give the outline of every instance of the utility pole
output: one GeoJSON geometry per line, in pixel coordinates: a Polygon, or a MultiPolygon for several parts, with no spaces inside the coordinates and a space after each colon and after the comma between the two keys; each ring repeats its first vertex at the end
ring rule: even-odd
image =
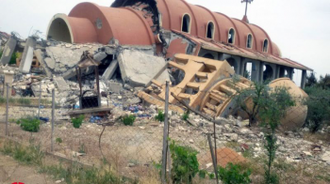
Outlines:
{"type": "Polygon", "coordinates": [[[245,14],[246,17],[247,15],[248,3],[252,4],[251,3],[254,1],[252,0],[241,0],[241,3],[246,3],[245,14]]]}

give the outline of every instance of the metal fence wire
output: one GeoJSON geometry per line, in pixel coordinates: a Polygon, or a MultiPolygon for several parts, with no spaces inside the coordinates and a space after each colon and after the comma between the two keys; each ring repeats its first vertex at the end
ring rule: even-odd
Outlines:
{"type": "MultiPolygon", "coordinates": [[[[191,183],[221,183],[221,176],[213,177],[211,173],[218,172],[218,167],[226,167],[230,163],[239,165],[241,173],[249,170],[251,183],[264,183],[267,153],[264,147],[265,141],[265,135],[258,126],[248,127],[248,121],[232,116],[226,118],[220,117],[206,119],[199,115],[192,112],[185,118],[180,114],[168,109],[168,99],[164,108],[153,105],[149,105],[140,100],[132,90],[121,90],[114,92],[110,90],[103,90],[100,101],[100,108],[90,108],[81,110],[77,101],[79,89],[74,92],[61,90],[53,84],[51,79],[45,79],[40,82],[36,82],[32,87],[35,96],[15,97],[13,87],[5,84],[0,98],[0,135],[7,137],[22,143],[27,143],[32,139],[39,144],[44,151],[60,157],[99,167],[106,162],[109,170],[119,176],[135,179],[141,183],[173,183],[172,177],[178,172],[173,169],[173,162],[172,153],[176,150],[171,150],[169,145],[173,143],[196,151],[196,156],[198,163],[198,170],[206,171],[206,178],[198,174],[192,179],[191,183]],[[21,125],[16,123],[23,118],[36,118],[41,120],[40,129],[33,133],[23,130],[21,125]],[[130,117],[132,114],[135,120],[132,125],[122,123],[124,118],[130,117]],[[161,109],[166,117],[164,121],[155,118],[161,109]],[[81,118],[83,123],[78,127],[73,126],[81,118]]],[[[288,132],[276,132],[278,147],[272,169],[279,176],[279,183],[330,183],[330,169],[329,164],[321,159],[330,150],[328,142],[317,142],[306,139],[307,132],[300,130],[288,132]]],[[[296,114],[296,118],[300,118],[301,114],[296,114]]],[[[98,106],[93,103],[89,106],[98,106]]],[[[167,96],[171,95],[167,91],[167,96]]]]}

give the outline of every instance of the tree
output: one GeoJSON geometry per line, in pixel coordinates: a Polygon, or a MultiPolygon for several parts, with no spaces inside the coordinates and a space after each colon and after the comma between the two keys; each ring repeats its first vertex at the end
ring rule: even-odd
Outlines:
{"type": "Polygon", "coordinates": [[[314,72],[312,73],[308,76],[306,78],[307,80],[305,86],[308,87],[317,85],[317,80],[315,76],[314,72]]]}

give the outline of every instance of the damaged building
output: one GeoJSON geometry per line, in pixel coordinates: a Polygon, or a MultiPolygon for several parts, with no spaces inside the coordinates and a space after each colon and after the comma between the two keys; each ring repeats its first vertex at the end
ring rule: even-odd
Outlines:
{"type": "MultiPolygon", "coordinates": [[[[124,88],[129,91],[137,91],[136,95],[145,101],[160,106],[164,105],[165,94],[164,87],[165,81],[171,81],[170,92],[176,96],[170,96],[170,109],[180,112],[184,112],[181,107],[176,106],[177,98],[184,100],[193,108],[212,116],[227,116],[232,113],[233,106],[232,99],[228,98],[228,93],[235,93],[234,89],[226,85],[226,81],[231,80],[235,74],[242,76],[238,84],[242,88],[250,87],[251,82],[271,81],[270,86],[284,85],[293,89],[291,94],[300,97],[306,97],[305,93],[291,81],[295,69],[302,71],[300,87],[304,88],[307,72],[311,69],[295,61],[282,57],[280,49],[272,40],[265,30],[258,26],[250,23],[245,15],[242,20],[231,18],[221,13],[211,11],[201,6],[189,4],[184,0],[116,0],[110,7],[106,7],[91,3],[81,3],[75,6],[68,15],[62,14],[57,14],[52,17],[47,30],[47,40],[41,40],[35,35],[31,36],[25,41],[20,41],[13,35],[7,38],[1,61],[2,65],[8,65],[10,56],[15,52],[18,42],[23,46],[22,55],[16,63],[16,73],[27,74],[36,72],[45,75],[46,79],[53,82],[48,86],[56,86],[62,97],[59,102],[79,105],[78,98],[83,98],[84,91],[94,91],[99,98],[101,93],[117,92],[124,88]],[[86,67],[81,67],[86,58],[82,57],[88,55],[91,64],[86,67]]],[[[291,109],[291,114],[303,114],[293,122],[283,123],[299,126],[303,123],[306,117],[307,107],[299,103],[295,108],[291,109]]],[[[38,85],[38,80],[31,78],[31,88],[35,92],[38,85]]],[[[102,106],[103,99],[98,99],[97,106],[102,106]]],[[[17,87],[16,91],[25,90],[21,87],[17,87]]]]}
{"type": "Polygon", "coordinates": [[[131,45],[147,47],[151,47],[153,54],[171,60],[176,53],[183,53],[218,60],[226,60],[234,69],[236,74],[247,76],[253,81],[273,80],[277,78],[284,77],[293,78],[294,69],[302,70],[301,83],[301,87],[304,87],[306,75],[306,71],[311,69],[295,61],[282,57],[280,49],[272,40],[265,30],[258,26],[250,23],[246,17],[242,20],[230,18],[222,13],[212,12],[204,7],[190,4],[183,0],[117,0],[109,7],[104,7],[91,3],[81,3],[72,9],[69,15],[61,14],[55,15],[51,21],[48,28],[47,38],[72,43],[95,43],[108,44],[131,45]]]}

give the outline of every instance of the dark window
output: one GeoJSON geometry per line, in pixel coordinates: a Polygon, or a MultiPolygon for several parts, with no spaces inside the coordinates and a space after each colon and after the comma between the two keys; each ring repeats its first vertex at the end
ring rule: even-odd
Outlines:
{"type": "Polygon", "coordinates": [[[213,22],[209,22],[207,26],[207,38],[213,39],[214,33],[214,26],[213,22]]]}
{"type": "Polygon", "coordinates": [[[182,28],[182,32],[184,32],[189,33],[190,29],[190,16],[187,14],[186,13],[183,17],[182,28]]]}
{"type": "Polygon", "coordinates": [[[247,48],[252,48],[252,36],[250,33],[247,38],[247,48]]]}
{"type": "Polygon", "coordinates": [[[268,52],[268,41],[269,40],[265,39],[263,45],[263,52],[268,52]]]}
{"type": "Polygon", "coordinates": [[[228,38],[228,43],[234,44],[232,43],[234,43],[235,35],[235,30],[231,28],[229,31],[228,38]]]}

